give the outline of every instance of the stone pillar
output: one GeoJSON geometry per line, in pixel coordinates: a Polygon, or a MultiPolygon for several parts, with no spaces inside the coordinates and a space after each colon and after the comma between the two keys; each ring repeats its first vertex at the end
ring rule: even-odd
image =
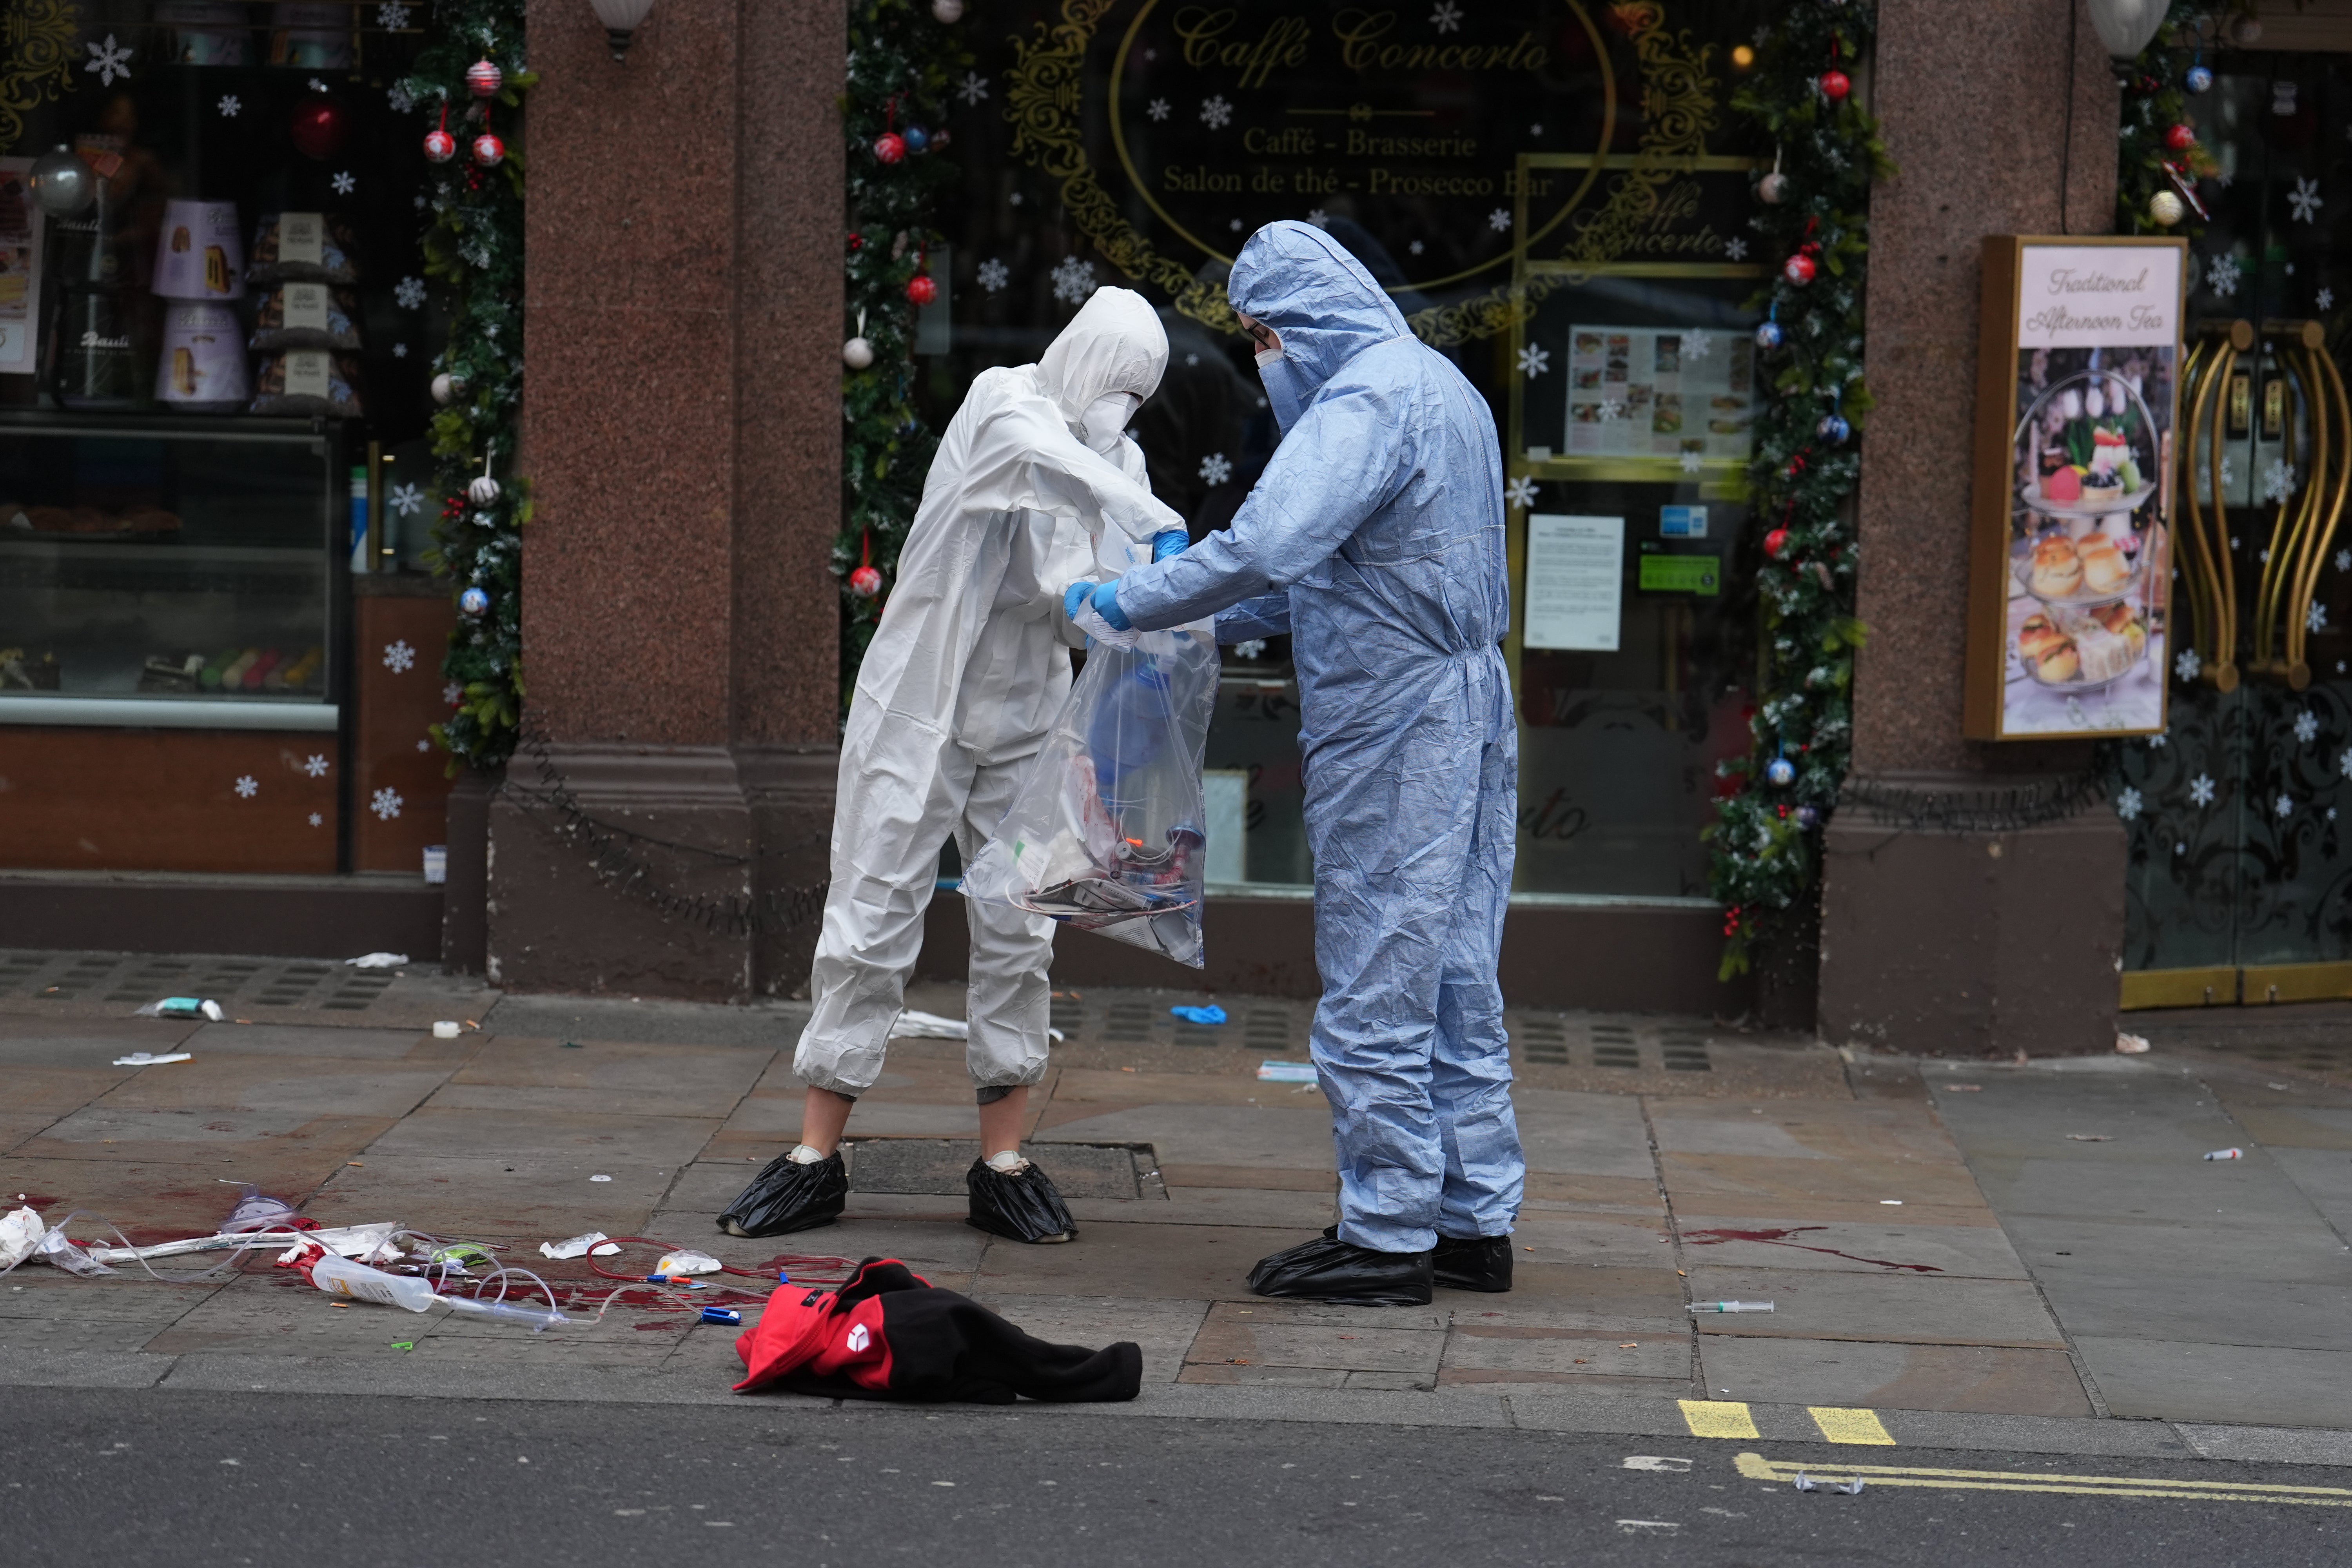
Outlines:
{"type": "Polygon", "coordinates": [[[2123,928],[2124,836],[2111,811],[2069,787],[2092,763],[2088,742],[1971,742],[1961,738],[1981,238],[1991,234],[2110,233],[2120,103],[2107,60],[2081,0],[1993,0],[1959,9],[1942,0],[1881,0],[1871,94],[1899,174],[1874,190],[1866,353],[1873,395],[1856,522],[1863,552],[1857,605],[1871,638],[1857,660],[1853,780],[1825,838],[1819,1024],[1825,1038],[1941,1053],[2090,1051],[2112,1046],[2123,928]]]}
{"type": "Polygon", "coordinates": [[[801,842],[814,837],[821,879],[837,705],[836,591],[826,563],[838,516],[841,151],[835,106],[845,45],[845,12],[804,0],[665,0],[615,64],[591,8],[578,0],[532,0],[530,55],[543,79],[529,97],[528,356],[520,470],[532,482],[535,515],[525,534],[524,659],[532,734],[489,812],[488,970],[504,986],[726,999],[804,984],[806,941],[771,939],[712,913],[808,874],[801,842]]]}

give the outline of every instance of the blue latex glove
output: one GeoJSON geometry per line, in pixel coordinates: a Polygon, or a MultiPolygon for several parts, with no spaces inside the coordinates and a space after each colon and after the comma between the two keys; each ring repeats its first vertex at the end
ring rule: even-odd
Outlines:
{"type": "Polygon", "coordinates": [[[1155,564],[1184,552],[1190,542],[1188,533],[1181,530],[1165,530],[1155,534],[1152,542],[1152,560],[1155,564]]]}
{"type": "Polygon", "coordinates": [[[1069,584],[1066,589],[1063,603],[1066,617],[1075,621],[1080,608],[1091,595],[1097,585],[1092,580],[1082,579],[1069,584]]]}
{"type": "Polygon", "coordinates": [[[1097,613],[1113,628],[1119,631],[1131,630],[1131,622],[1120,607],[1116,595],[1117,580],[1097,584],[1093,590],[1092,604],[1097,613]]]}

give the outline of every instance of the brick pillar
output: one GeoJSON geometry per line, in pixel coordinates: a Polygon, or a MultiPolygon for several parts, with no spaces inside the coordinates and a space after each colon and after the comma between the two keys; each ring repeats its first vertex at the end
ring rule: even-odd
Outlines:
{"type": "Polygon", "coordinates": [[[1981,826],[2006,812],[2024,818],[2058,781],[2089,767],[2089,742],[1976,743],[1961,738],[1981,237],[1989,235],[2111,232],[2119,104],[2109,65],[2081,0],[1987,0],[1961,10],[1941,0],[1881,0],[1871,95],[1900,174],[1874,191],[1866,368],[1874,396],[1859,498],[1859,614],[1871,634],[1856,667],[1854,781],[1825,838],[1819,1025],[1825,1038],[1953,1053],[2105,1049],[2112,1045],[2123,931],[2124,834],[2109,810],[2094,806],[2004,833],[1981,826]],[[1943,809],[1958,795],[1977,815],[1943,809]]]}
{"type": "Polygon", "coordinates": [[[520,463],[537,510],[525,535],[524,667],[530,727],[546,741],[518,754],[489,812],[488,966],[507,987],[729,999],[804,985],[807,942],[688,918],[693,900],[740,899],[794,879],[822,874],[837,709],[836,593],[826,561],[838,511],[841,153],[835,106],[845,45],[844,11],[812,0],[664,0],[617,64],[589,6],[577,0],[533,0],[531,59],[543,79],[529,98],[528,355],[520,463]]]}

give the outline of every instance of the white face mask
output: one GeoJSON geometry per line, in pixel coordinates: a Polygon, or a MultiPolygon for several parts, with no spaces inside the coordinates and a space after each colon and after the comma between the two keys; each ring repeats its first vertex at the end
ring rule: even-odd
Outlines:
{"type": "Polygon", "coordinates": [[[1097,399],[1085,409],[1080,421],[1085,441],[1094,450],[1106,454],[1115,449],[1118,437],[1139,405],[1141,399],[1131,393],[1117,393],[1097,399]]]}

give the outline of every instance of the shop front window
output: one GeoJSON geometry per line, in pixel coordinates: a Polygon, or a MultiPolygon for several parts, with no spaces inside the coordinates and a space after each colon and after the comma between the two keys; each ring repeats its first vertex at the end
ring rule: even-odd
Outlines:
{"type": "MultiPolygon", "coordinates": [[[[1232,329],[1223,295],[1233,256],[1253,230],[1280,217],[1318,223],[1360,259],[1413,325],[1490,400],[1511,485],[1514,634],[1507,645],[1523,725],[1518,891],[1533,896],[1678,899],[1702,895],[1716,760],[1746,750],[1745,698],[1756,654],[1742,484],[1752,395],[1748,299],[1761,279],[1745,224],[1758,154],[1728,108],[1763,6],[1701,1],[1627,6],[1548,0],[1510,6],[1387,6],[1289,0],[1263,7],[1126,0],[1097,6],[977,0],[961,24],[978,57],[949,125],[964,184],[941,225],[953,237],[950,289],[927,322],[928,395],[943,416],[982,368],[1033,361],[1097,285],[1138,288],[1160,310],[1172,350],[1166,381],[1134,422],[1156,488],[1202,538],[1232,520],[1278,440],[1244,338],[1232,329]]],[[[1296,683],[1286,637],[1228,649],[1206,758],[1213,888],[1276,889],[1308,884],[1296,683]]]]}
{"type": "Polygon", "coordinates": [[[414,118],[394,89],[423,40],[400,6],[158,1],[13,8],[0,120],[0,723],[336,731],[350,679],[351,577],[417,566],[429,542],[428,377],[443,332],[428,305],[418,237],[427,223],[414,118]]]}

